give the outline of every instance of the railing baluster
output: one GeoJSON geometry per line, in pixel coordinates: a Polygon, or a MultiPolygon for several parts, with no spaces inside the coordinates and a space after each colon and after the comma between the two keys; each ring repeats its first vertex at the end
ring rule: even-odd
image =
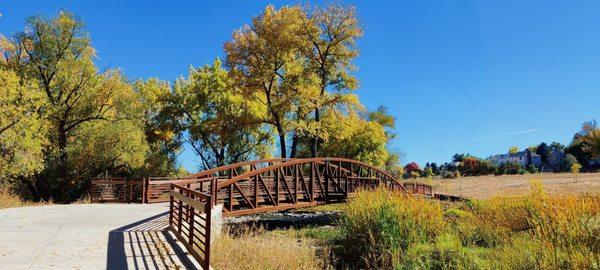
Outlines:
{"type": "Polygon", "coordinates": [[[259,187],[258,182],[258,176],[253,176],[254,186],[254,207],[257,208],[258,206],[258,191],[259,187]]]}
{"type": "MultiPolygon", "coordinates": [[[[194,235],[194,212],[194,207],[187,205],[185,206],[188,206],[188,211],[189,221],[188,219],[189,225],[189,245],[193,247],[194,235]]],[[[190,193],[188,194],[190,198],[195,200],[195,196],[192,194],[190,193]]]]}
{"type": "MultiPolygon", "coordinates": [[[[183,201],[182,200],[178,200],[178,231],[181,235],[182,227],[183,220],[182,219],[183,201]]],[[[179,188],[179,193],[182,194],[183,194],[183,189],[179,188]]]]}

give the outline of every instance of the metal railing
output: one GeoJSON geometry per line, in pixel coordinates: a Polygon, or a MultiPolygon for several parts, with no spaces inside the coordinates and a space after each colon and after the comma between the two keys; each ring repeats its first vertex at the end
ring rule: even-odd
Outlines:
{"type": "Polygon", "coordinates": [[[92,177],[89,191],[90,197],[90,201],[93,203],[101,203],[105,202],[120,203],[144,202],[146,193],[145,188],[145,179],[129,179],[117,177],[98,177],[93,179],[92,177]]]}
{"type": "Polygon", "coordinates": [[[209,269],[210,265],[211,216],[212,204],[212,199],[210,195],[200,192],[175,184],[170,184],[170,190],[169,229],[186,248],[189,253],[193,257],[199,262],[202,269],[209,269]]]}

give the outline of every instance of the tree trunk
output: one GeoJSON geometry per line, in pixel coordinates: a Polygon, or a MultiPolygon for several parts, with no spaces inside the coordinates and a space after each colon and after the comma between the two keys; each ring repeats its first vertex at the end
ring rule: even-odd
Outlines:
{"type": "MultiPolygon", "coordinates": [[[[311,154],[313,158],[318,156],[318,149],[319,135],[317,134],[316,133],[312,141],[311,148],[311,154]]],[[[320,121],[320,109],[318,108],[316,108],[314,113],[315,115],[315,122],[319,123],[320,121]]]]}
{"type": "Polygon", "coordinates": [[[286,158],[287,156],[286,152],[287,152],[285,137],[285,133],[283,129],[283,128],[279,122],[280,121],[276,121],[276,126],[278,133],[280,144],[280,148],[281,158],[286,158]]]}
{"type": "Polygon", "coordinates": [[[292,142],[290,157],[291,158],[295,158],[297,154],[298,138],[297,134],[294,134],[292,142]]]}
{"type": "Polygon", "coordinates": [[[58,197],[54,199],[65,200],[64,195],[66,192],[68,181],[68,158],[66,150],[67,146],[67,134],[66,125],[65,121],[60,121],[58,125],[58,142],[59,158],[57,166],[58,193],[53,195],[58,197]]]}

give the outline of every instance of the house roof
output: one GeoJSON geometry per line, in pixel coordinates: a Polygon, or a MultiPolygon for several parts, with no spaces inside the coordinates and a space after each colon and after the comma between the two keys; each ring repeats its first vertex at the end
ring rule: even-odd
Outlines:
{"type": "MultiPolygon", "coordinates": [[[[529,150],[525,150],[513,154],[507,153],[509,154],[498,154],[491,157],[492,158],[499,158],[518,157],[526,157],[528,152],[530,152],[529,150]]],[[[541,157],[541,156],[535,153],[536,152],[531,152],[531,156],[534,157],[541,157]]]]}

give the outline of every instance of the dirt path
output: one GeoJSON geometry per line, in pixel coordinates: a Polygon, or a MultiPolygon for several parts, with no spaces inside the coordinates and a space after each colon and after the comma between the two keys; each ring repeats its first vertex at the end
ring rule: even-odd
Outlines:
{"type": "Polygon", "coordinates": [[[192,263],[188,258],[175,248],[171,237],[162,230],[168,225],[168,204],[76,204],[74,205],[54,205],[13,208],[0,210],[0,268],[5,269],[184,269],[192,263]]]}
{"type": "Polygon", "coordinates": [[[600,173],[582,173],[576,177],[570,173],[542,173],[540,174],[510,175],[495,176],[463,177],[459,179],[446,179],[434,180],[418,179],[418,181],[430,184],[434,186],[436,192],[454,195],[459,195],[470,198],[481,199],[502,195],[526,194],[530,189],[530,181],[535,180],[540,180],[547,192],[552,194],[567,193],[596,193],[600,192],[600,173]]]}

